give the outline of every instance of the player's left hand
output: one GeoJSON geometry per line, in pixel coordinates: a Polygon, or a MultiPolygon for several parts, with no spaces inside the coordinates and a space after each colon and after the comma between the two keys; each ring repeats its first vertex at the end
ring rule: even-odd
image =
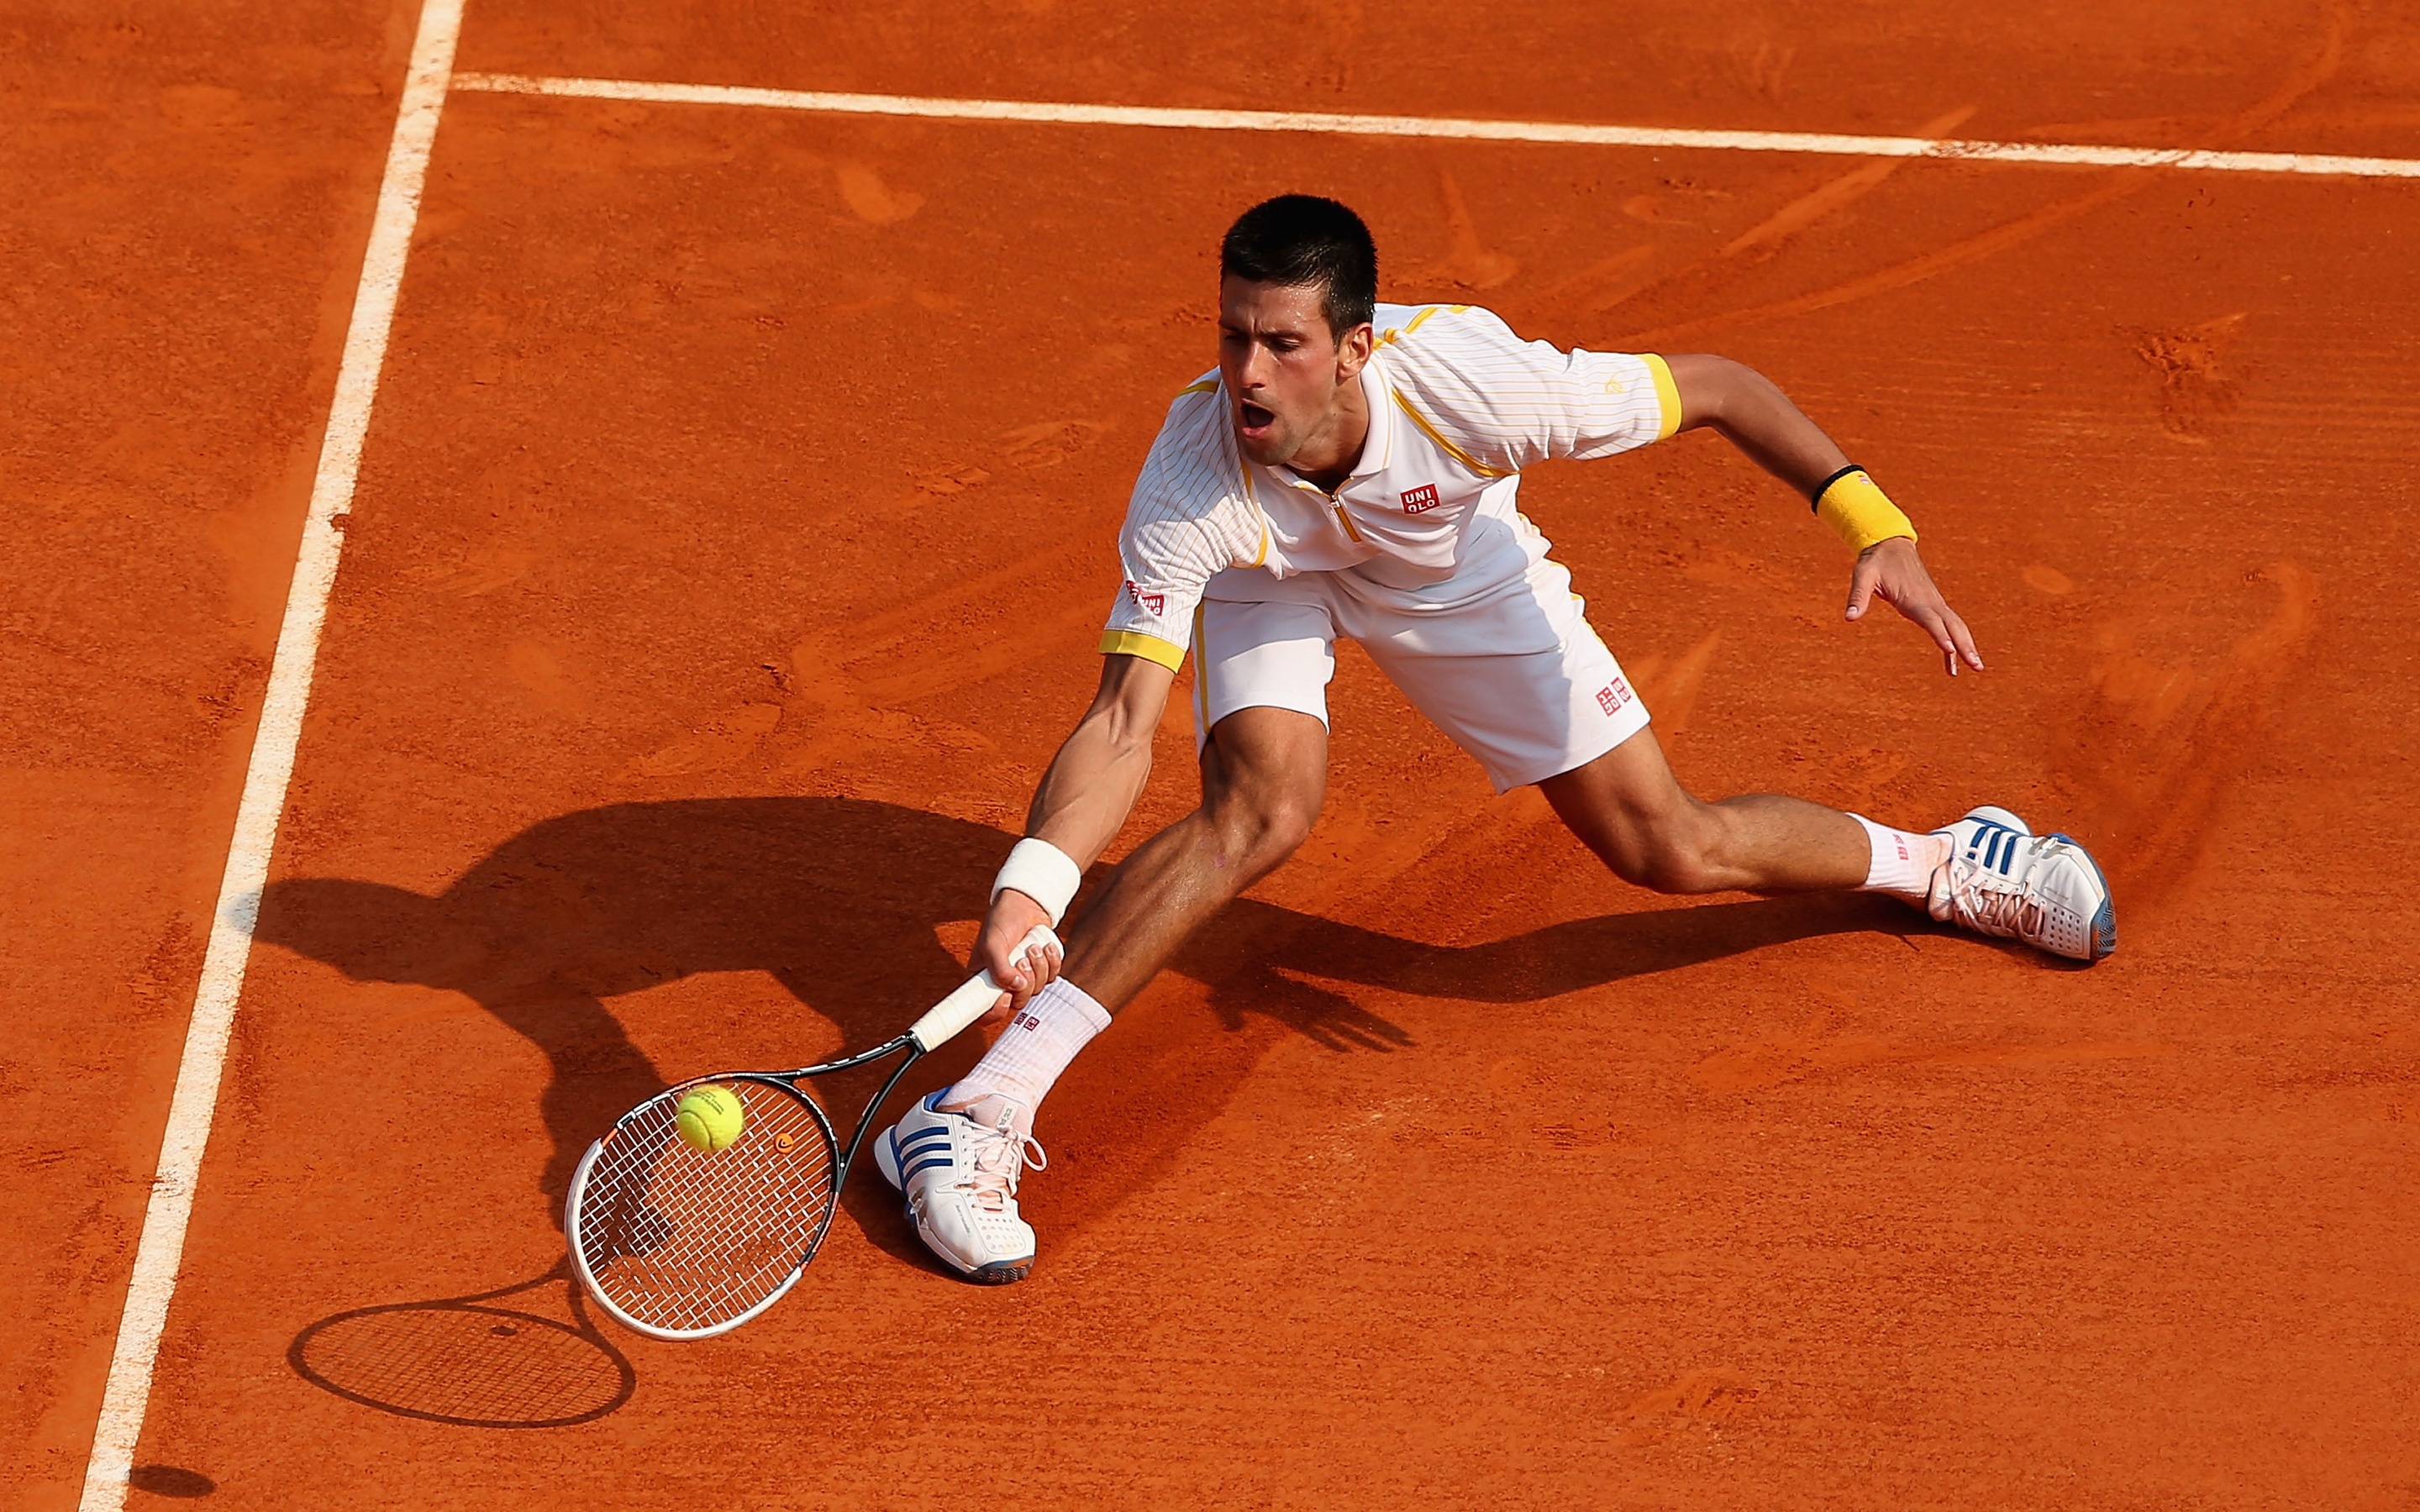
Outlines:
{"type": "Polygon", "coordinates": [[[1860,554],[1854,566],[1845,617],[1854,622],[1862,619],[1874,597],[1880,597],[1926,631],[1944,654],[1946,671],[1953,677],[1960,672],[1962,662],[1978,671],[1985,669],[1966,624],[1947,604],[1929,576],[1913,541],[1901,535],[1879,542],[1860,554]]]}

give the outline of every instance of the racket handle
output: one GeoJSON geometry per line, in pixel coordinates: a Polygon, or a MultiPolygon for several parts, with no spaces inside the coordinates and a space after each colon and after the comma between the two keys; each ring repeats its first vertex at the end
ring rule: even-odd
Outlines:
{"type": "MultiPolygon", "coordinates": [[[[950,1041],[987,1012],[1006,990],[986,970],[969,980],[917,1020],[908,1032],[920,1052],[928,1052],[950,1041]]],[[[1019,959],[1035,947],[1060,945],[1057,937],[1047,926],[1038,925],[1020,941],[1013,955],[1019,959]]]]}

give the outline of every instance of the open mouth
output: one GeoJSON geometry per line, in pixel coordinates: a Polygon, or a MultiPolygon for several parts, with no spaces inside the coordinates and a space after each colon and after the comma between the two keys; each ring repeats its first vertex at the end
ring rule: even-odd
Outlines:
{"type": "Polygon", "coordinates": [[[1273,424],[1275,417],[1273,411],[1249,401],[1240,401],[1240,427],[1247,435],[1257,435],[1264,433],[1273,424]]]}

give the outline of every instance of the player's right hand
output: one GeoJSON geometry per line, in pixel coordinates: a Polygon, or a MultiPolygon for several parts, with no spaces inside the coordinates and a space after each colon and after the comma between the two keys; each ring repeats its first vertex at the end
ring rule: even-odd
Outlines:
{"type": "Polygon", "coordinates": [[[975,943],[970,964],[1011,989],[979,1023],[1002,1023],[1060,973],[1063,964],[1061,949],[1054,943],[1016,954],[1017,946],[1034,927],[1050,925],[1048,914],[1038,902],[1014,888],[1003,888],[994,901],[975,943]]]}

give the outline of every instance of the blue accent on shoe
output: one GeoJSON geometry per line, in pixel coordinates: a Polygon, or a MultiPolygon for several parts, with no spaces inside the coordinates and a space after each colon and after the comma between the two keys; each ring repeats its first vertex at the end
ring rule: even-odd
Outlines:
{"type": "Polygon", "coordinates": [[[2090,947],[2094,962],[2114,953],[2117,944],[2114,910],[2114,893],[2096,859],[2087,849],[2064,833],[2055,833],[2051,838],[2071,844],[2092,869],[2103,894],[2102,902],[2093,918],[2090,929],[2090,947]]]}
{"type": "Polygon", "coordinates": [[[947,1154],[919,1156],[902,1169],[902,1180],[904,1181],[927,1169],[947,1167],[953,1163],[947,1154]]]}

